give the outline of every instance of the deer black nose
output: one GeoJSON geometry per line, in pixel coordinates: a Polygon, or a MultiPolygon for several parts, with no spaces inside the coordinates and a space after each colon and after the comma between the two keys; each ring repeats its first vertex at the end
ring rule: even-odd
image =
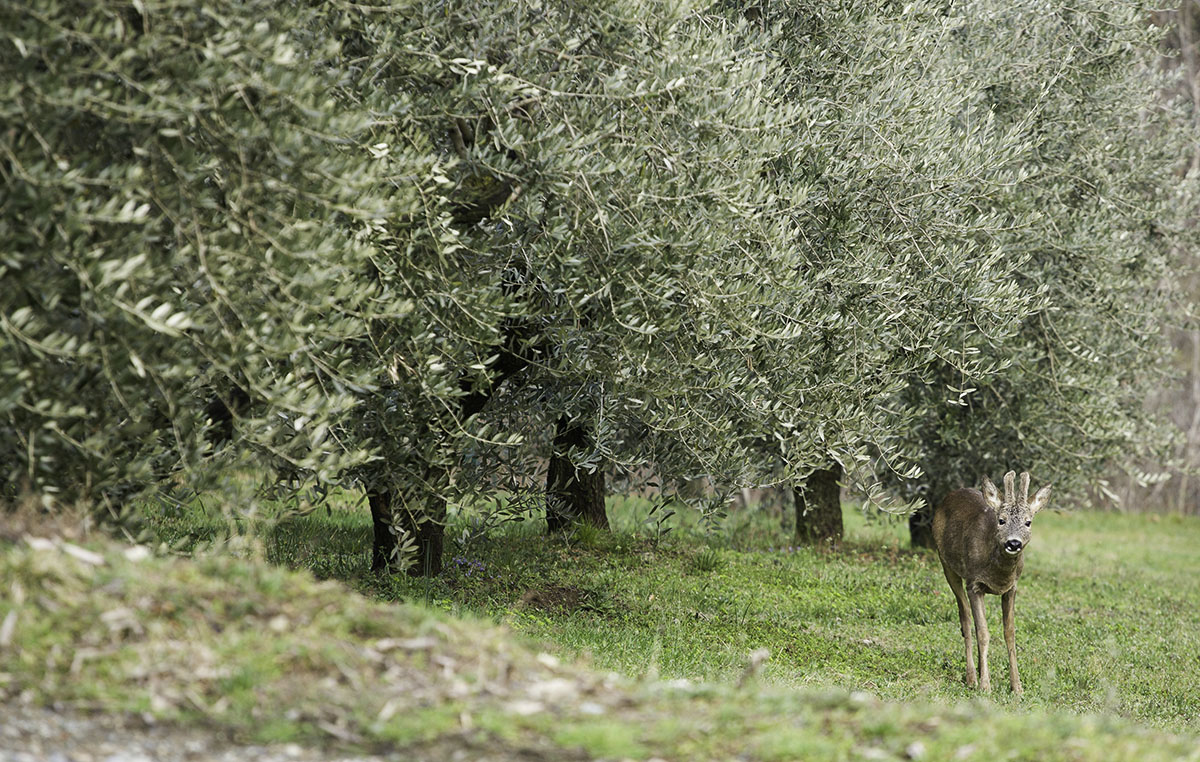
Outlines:
{"type": "Polygon", "coordinates": [[[1010,539],[1005,544],[1005,549],[1013,554],[1021,551],[1023,544],[1020,540],[1014,539],[1010,539]]]}

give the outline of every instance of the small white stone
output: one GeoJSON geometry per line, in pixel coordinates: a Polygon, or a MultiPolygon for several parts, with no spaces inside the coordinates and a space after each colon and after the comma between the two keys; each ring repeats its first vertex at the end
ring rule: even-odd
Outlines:
{"type": "Polygon", "coordinates": [[[561,678],[555,678],[533,684],[529,689],[529,694],[536,699],[552,703],[558,702],[574,696],[578,693],[576,685],[572,681],[561,678]]]}
{"type": "Polygon", "coordinates": [[[9,611],[0,625],[0,647],[8,647],[11,643],[18,616],[17,609],[14,608],[9,611]]]}
{"type": "Polygon", "coordinates": [[[528,700],[521,700],[511,701],[507,706],[508,712],[523,716],[527,716],[539,713],[545,711],[545,705],[538,701],[528,700]]]}
{"type": "Polygon", "coordinates": [[[63,543],[62,546],[63,551],[75,558],[90,565],[97,566],[102,565],[106,562],[101,555],[76,545],[69,543],[63,543]]]}
{"type": "Polygon", "coordinates": [[[850,694],[849,699],[850,704],[854,706],[860,707],[873,704],[875,701],[874,697],[869,693],[862,691],[855,691],[850,694]]]}
{"type": "Polygon", "coordinates": [[[413,651],[420,650],[428,650],[434,648],[437,644],[436,639],[427,636],[404,639],[384,639],[380,640],[375,643],[375,649],[382,652],[398,649],[413,651]]]}
{"type": "Polygon", "coordinates": [[[126,560],[133,563],[137,563],[150,558],[152,554],[150,550],[144,546],[136,545],[126,549],[123,553],[126,560]]]}

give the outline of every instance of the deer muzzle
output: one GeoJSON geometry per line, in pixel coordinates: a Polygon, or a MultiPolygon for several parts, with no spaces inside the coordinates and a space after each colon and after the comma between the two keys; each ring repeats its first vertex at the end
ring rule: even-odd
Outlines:
{"type": "Polygon", "coordinates": [[[1023,549],[1024,545],[1021,540],[1014,538],[1007,540],[1003,547],[1006,553],[1010,555],[1018,555],[1023,549]]]}

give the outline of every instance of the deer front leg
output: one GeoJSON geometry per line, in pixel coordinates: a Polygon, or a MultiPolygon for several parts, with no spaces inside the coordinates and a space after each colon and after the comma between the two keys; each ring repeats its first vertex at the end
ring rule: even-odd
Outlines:
{"type": "Polygon", "coordinates": [[[956,599],[959,617],[961,633],[964,640],[966,665],[965,680],[967,687],[975,687],[977,683],[976,669],[972,651],[971,618],[968,606],[968,600],[961,578],[947,567],[943,565],[944,574],[956,599]]]}
{"type": "Polygon", "coordinates": [[[1013,694],[1021,695],[1023,689],[1019,677],[1017,665],[1015,639],[1015,607],[1016,585],[1002,595],[1003,628],[1007,648],[1010,680],[1010,684],[1013,694]]]}
{"type": "Polygon", "coordinates": [[[987,626],[983,594],[972,585],[967,587],[967,594],[970,602],[974,620],[977,645],[980,677],[979,688],[984,691],[990,691],[990,678],[988,664],[988,649],[990,638],[987,626]]]}

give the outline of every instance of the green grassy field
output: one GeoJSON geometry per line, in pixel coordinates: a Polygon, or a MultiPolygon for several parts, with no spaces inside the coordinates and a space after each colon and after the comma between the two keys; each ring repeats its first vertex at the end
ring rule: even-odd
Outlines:
{"type": "MultiPolygon", "coordinates": [[[[846,510],[847,541],[834,552],[787,547],[789,535],[778,515],[756,510],[733,514],[720,528],[706,531],[685,513],[670,520],[671,532],[660,536],[644,500],[610,499],[611,534],[586,530],[568,538],[545,538],[540,520],[506,524],[466,543],[454,540],[447,546],[447,571],[440,579],[377,578],[366,572],[370,517],[346,500],[335,508],[277,524],[259,536],[268,560],[344,581],[371,598],[414,601],[453,613],[502,622],[569,657],[583,656],[595,666],[625,675],[722,683],[738,679],[749,652],[765,647],[770,653],[760,679],[772,686],[835,687],[897,701],[916,699],[952,703],[976,696],[962,685],[961,643],[954,602],[933,553],[909,551],[902,522],[866,519],[856,510],[846,510]]],[[[1017,604],[1017,637],[1025,696],[1009,695],[997,597],[989,597],[994,684],[990,700],[1023,712],[1050,710],[1113,715],[1172,731],[1200,732],[1200,521],[1178,517],[1048,512],[1037,519],[1017,604]]],[[[184,546],[222,533],[222,520],[193,513],[153,522],[162,539],[184,546]]],[[[458,539],[477,511],[453,513],[447,536],[458,539]]]]}

